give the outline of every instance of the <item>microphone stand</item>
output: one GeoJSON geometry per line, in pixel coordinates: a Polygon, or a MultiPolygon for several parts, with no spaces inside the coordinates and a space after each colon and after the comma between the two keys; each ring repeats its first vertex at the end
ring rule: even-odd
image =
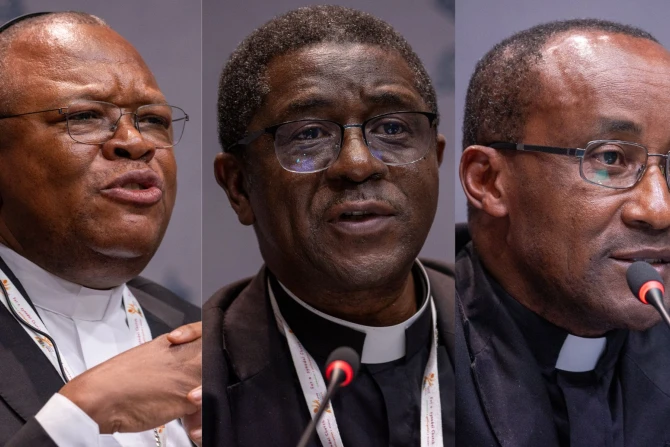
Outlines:
{"type": "Polygon", "coordinates": [[[663,301],[663,297],[659,289],[652,289],[648,291],[645,297],[648,303],[652,305],[659,312],[666,324],[670,327],[670,317],[664,305],[663,301]]]}
{"type": "Polygon", "coordinates": [[[341,369],[337,368],[333,370],[333,371],[330,383],[329,383],[326,394],[315,416],[305,430],[297,446],[298,447],[306,447],[311,439],[314,433],[322,415],[335,393],[340,389],[340,385],[346,378],[345,374],[341,369]]]}

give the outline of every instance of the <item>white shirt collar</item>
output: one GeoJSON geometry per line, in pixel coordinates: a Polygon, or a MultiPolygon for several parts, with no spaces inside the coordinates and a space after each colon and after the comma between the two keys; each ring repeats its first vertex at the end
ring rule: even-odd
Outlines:
{"type": "Polygon", "coordinates": [[[35,306],[71,318],[88,321],[98,321],[103,319],[107,311],[111,311],[121,306],[124,285],[105,290],[92,289],[67,281],[48,272],[4,245],[0,244],[0,256],[20,281],[35,306]]]}
{"type": "Polygon", "coordinates": [[[372,364],[386,363],[404,357],[406,350],[406,344],[405,331],[428,309],[431,296],[429,279],[421,262],[417,258],[416,262],[426,285],[426,295],[419,310],[407,320],[393,326],[379,327],[368,326],[354,323],[328,315],[312,307],[297,297],[281,283],[277,281],[288,295],[295,301],[309,311],[332,322],[366,334],[360,363],[372,364]]]}
{"type": "Polygon", "coordinates": [[[607,342],[605,337],[595,338],[585,338],[576,336],[569,334],[563,344],[556,363],[556,369],[572,372],[584,372],[594,370],[598,361],[605,350],[607,342]]]}

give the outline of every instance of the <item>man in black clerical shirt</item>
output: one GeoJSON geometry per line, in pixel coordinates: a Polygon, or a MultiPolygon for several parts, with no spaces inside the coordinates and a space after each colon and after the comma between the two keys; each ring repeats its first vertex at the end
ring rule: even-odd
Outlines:
{"type": "Polygon", "coordinates": [[[655,310],[638,302],[626,284],[626,270],[634,260],[645,260],[655,266],[667,283],[670,278],[670,194],[668,186],[667,155],[670,145],[670,54],[649,34],[633,27],[597,20],[572,20],[545,24],[521,32],[499,43],[478,63],[467,92],[460,177],[469,203],[468,225],[457,234],[456,290],[457,294],[456,343],[458,430],[457,445],[535,447],[539,446],[604,447],[641,447],[670,445],[670,330],[661,324],[655,310]]]}
{"type": "Polygon", "coordinates": [[[453,368],[451,357],[453,322],[453,283],[450,269],[440,263],[416,260],[430,228],[437,207],[438,171],[446,141],[436,130],[438,120],[435,93],[425,69],[405,40],[383,21],[354,10],[330,5],[298,9],[276,18],[256,30],[234,51],[222,73],[219,94],[219,136],[223,152],[215,159],[216,176],[242,224],[254,226],[265,265],[256,276],[222,288],[203,308],[206,338],[204,342],[205,446],[295,446],[321,401],[325,361],[331,350],[343,345],[352,347],[361,357],[362,366],[356,380],[336,396],[310,446],[335,445],[375,447],[454,445],[453,368]]]}

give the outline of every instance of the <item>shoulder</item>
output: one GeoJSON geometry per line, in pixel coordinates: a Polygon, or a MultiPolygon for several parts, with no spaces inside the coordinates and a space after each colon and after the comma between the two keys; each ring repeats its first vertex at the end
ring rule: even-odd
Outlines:
{"type": "Polygon", "coordinates": [[[203,312],[214,311],[218,310],[223,311],[227,310],[236,297],[240,295],[244,289],[248,288],[254,277],[249,277],[237,281],[221,288],[217,291],[207,300],[203,306],[203,312]]]}
{"type": "Polygon", "coordinates": [[[214,387],[221,387],[225,383],[241,381],[253,376],[265,368],[270,360],[281,348],[280,335],[273,317],[271,305],[267,298],[267,278],[264,266],[256,276],[238,281],[220,289],[203,306],[203,324],[207,329],[203,335],[203,357],[207,359],[207,369],[203,371],[204,381],[214,387]]]}
{"type": "Polygon", "coordinates": [[[183,299],[168,289],[144,277],[136,277],[128,282],[127,285],[130,290],[137,299],[144,310],[163,320],[171,326],[175,327],[200,320],[201,312],[199,307],[183,299]]]}
{"type": "Polygon", "coordinates": [[[425,269],[429,279],[431,292],[436,300],[447,301],[452,309],[453,308],[455,284],[454,280],[455,274],[454,265],[446,262],[432,259],[420,259],[421,262],[425,269]]]}
{"type": "Polygon", "coordinates": [[[423,265],[426,269],[430,276],[439,275],[444,276],[450,278],[452,282],[455,274],[453,264],[438,260],[427,258],[421,258],[420,260],[423,265]]]}
{"type": "Polygon", "coordinates": [[[265,267],[263,266],[258,274],[252,277],[242,279],[223,287],[213,294],[205,303],[202,310],[203,324],[207,327],[209,332],[217,333],[217,343],[223,341],[218,335],[225,332],[228,336],[222,338],[234,338],[239,331],[246,333],[250,326],[258,329],[260,324],[267,319],[265,302],[266,290],[266,280],[265,267]]]}

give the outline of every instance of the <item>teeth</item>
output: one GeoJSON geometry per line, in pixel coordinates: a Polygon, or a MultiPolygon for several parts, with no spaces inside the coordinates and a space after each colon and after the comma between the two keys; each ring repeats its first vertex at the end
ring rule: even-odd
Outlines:
{"type": "Polygon", "coordinates": [[[140,184],[134,183],[130,183],[132,184],[127,184],[123,186],[123,189],[134,190],[139,190],[143,189],[140,184]]]}

